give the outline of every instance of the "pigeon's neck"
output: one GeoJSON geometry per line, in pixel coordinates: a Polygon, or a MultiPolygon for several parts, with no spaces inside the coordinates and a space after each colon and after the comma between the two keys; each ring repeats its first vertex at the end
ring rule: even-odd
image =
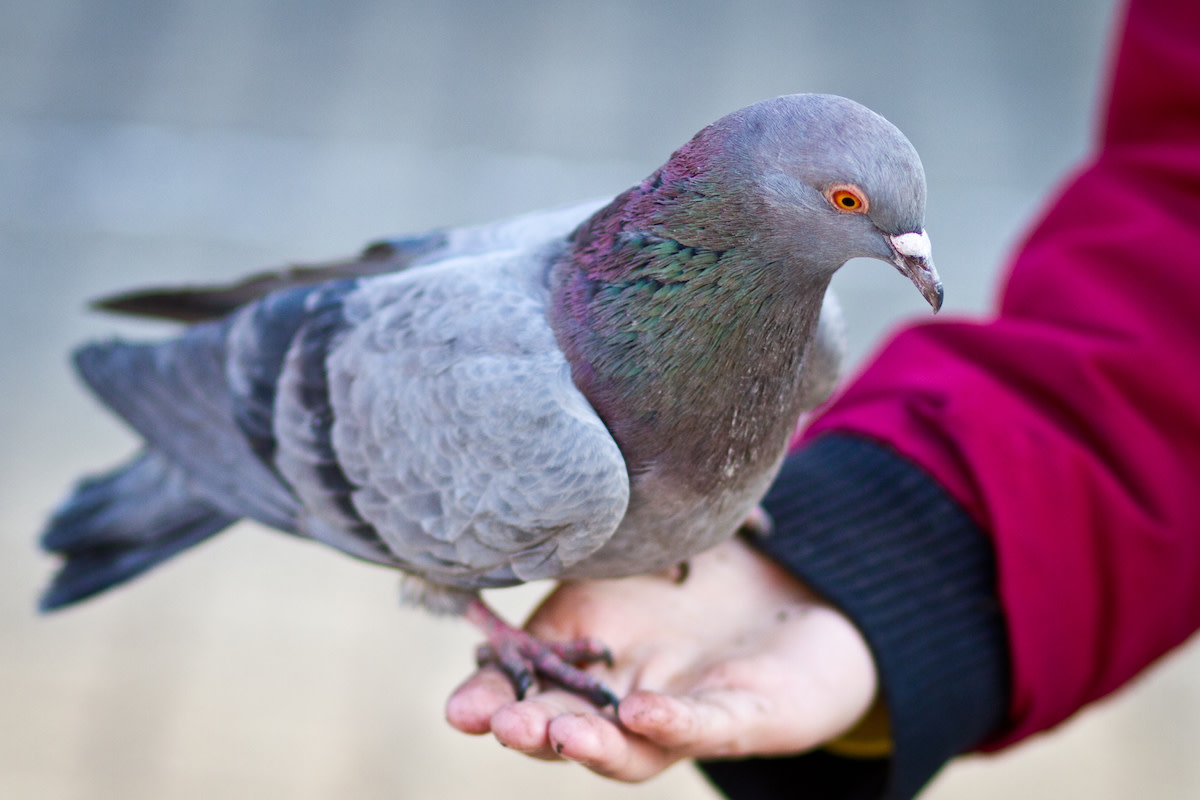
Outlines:
{"type": "Polygon", "coordinates": [[[679,474],[697,493],[753,479],[779,459],[801,411],[801,370],[829,279],[816,270],[792,270],[785,264],[761,264],[734,248],[717,251],[651,233],[630,210],[660,188],[654,175],[585,222],[573,237],[573,246],[555,266],[552,276],[551,324],[572,366],[573,379],[614,435],[633,473],[651,469],[679,474]]]}

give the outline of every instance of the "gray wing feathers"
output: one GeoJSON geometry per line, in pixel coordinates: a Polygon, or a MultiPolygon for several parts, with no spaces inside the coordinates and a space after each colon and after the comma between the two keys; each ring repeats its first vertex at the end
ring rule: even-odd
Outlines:
{"type": "Polygon", "coordinates": [[[447,231],[444,247],[421,257],[414,263],[423,264],[450,258],[491,253],[505,250],[524,249],[550,240],[565,238],[580,224],[612,198],[604,198],[549,211],[538,211],[499,222],[447,231]]]}
{"type": "Polygon", "coordinates": [[[324,361],[330,342],[305,324],[300,330],[287,353],[279,381],[274,407],[273,428],[277,443],[273,463],[295,492],[303,498],[306,512],[300,523],[301,533],[351,554],[375,562],[396,565],[397,561],[377,532],[352,508],[351,497],[356,488],[348,479],[330,440],[332,421],[324,361]],[[313,353],[309,342],[319,343],[319,350],[313,353]],[[314,366],[314,357],[322,363],[314,366]]]}
{"type": "Polygon", "coordinates": [[[330,393],[334,413],[333,444],[346,475],[355,486],[354,505],[398,556],[431,580],[462,586],[495,585],[552,576],[602,546],[619,524],[628,501],[628,475],[616,443],[571,381],[570,371],[544,316],[544,289],[531,271],[546,261],[523,253],[448,262],[410,273],[371,280],[345,301],[347,318],[354,322],[327,359],[330,393]]]}

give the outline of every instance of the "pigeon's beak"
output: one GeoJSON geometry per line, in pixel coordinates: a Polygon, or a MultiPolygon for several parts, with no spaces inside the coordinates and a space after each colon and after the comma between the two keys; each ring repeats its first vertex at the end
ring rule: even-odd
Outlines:
{"type": "Polygon", "coordinates": [[[892,261],[900,272],[911,280],[937,314],[942,304],[944,295],[941,281],[932,261],[930,240],[925,230],[886,237],[893,255],[892,261]]]}

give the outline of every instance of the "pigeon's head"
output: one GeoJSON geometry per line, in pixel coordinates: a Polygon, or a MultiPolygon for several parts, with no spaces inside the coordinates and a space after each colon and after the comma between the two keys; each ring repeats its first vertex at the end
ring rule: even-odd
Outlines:
{"type": "Polygon", "coordinates": [[[749,262],[826,278],[852,257],[869,257],[889,262],[914,283],[936,312],[941,305],[943,292],[924,225],[926,188],[922,164],[913,146],[892,123],[858,103],[838,96],[809,94],[777,97],[740,109],[702,130],[650,179],[660,187],[656,216],[658,231],[684,244],[716,250],[740,249],[752,255],[749,262]]]}

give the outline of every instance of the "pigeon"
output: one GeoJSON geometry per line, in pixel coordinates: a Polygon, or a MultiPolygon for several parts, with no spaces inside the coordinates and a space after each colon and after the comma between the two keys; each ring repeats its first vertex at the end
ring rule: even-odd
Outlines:
{"type": "Polygon", "coordinates": [[[486,634],[478,658],[501,666],[521,697],[540,678],[573,689],[602,707],[619,701],[584,665],[612,657],[599,641],[541,642],[500,619],[480,598],[480,590],[542,579],[605,579],[668,570],[733,535],[750,518],[779,468],[799,418],[829,397],[843,349],[841,314],[828,286],[835,271],[854,257],[890,262],[937,312],[944,296],[924,227],[925,177],[917,152],[896,126],[854,101],[831,95],[800,94],[772,98],[734,112],[703,129],[642,182],[611,199],[474,227],[380,241],[354,258],[258,275],[231,286],[144,290],[99,301],[102,309],[187,322],[179,336],[158,342],[102,341],[78,349],[74,363],[90,389],[144,439],[144,447],[122,466],[82,481],[52,515],[40,544],[62,561],[40,601],[42,611],[56,610],[123,583],[245,518],[402,572],[403,599],[438,613],[464,615],[486,634]]]}

